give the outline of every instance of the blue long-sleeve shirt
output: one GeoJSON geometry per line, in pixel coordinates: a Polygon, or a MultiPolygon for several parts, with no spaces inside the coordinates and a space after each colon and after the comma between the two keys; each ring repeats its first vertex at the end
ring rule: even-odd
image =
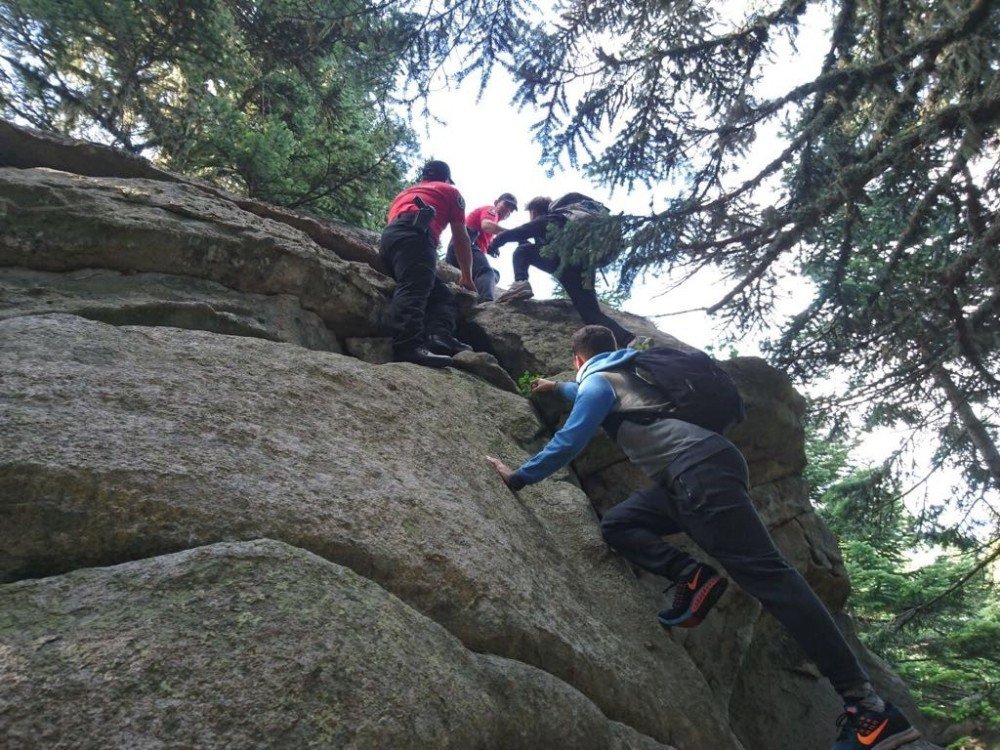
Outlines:
{"type": "Polygon", "coordinates": [[[602,370],[619,366],[633,358],[638,353],[630,348],[599,354],[588,360],[578,374],[578,383],[560,383],[557,390],[563,398],[573,402],[573,408],[564,425],[540,451],[516,470],[511,478],[511,486],[515,488],[541,481],[573,460],[587,445],[594,434],[616,406],[617,396],[611,384],[598,374],[602,370]]]}

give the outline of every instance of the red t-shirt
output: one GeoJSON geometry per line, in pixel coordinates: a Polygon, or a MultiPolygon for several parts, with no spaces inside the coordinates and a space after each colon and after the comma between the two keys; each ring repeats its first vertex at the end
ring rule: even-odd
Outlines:
{"type": "Polygon", "coordinates": [[[455,220],[464,221],[465,202],[458,190],[452,183],[430,181],[419,183],[404,190],[395,197],[388,212],[386,223],[390,223],[400,215],[418,211],[418,207],[412,200],[417,195],[428,205],[434,208],[436,213],[430,227],[430,234],[436,244],[443,229],[455,220]]]}
{"type": "Polygon", "coordinates": [[[482,228],[482,222],[485,218],[498,224],[501,220],[497,210],[494,205],[488,205],[475,209],[466,216],[465,221],[467,226],[480,232],[476,241],[476,245],[483,253],[487,253],[489,243],[495,235],[494,234],[485,232],[482,228]]]}

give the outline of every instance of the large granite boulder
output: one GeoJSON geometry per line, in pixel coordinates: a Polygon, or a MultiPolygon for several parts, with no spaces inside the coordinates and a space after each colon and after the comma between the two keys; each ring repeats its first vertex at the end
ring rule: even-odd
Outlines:
{"type": "MultiPolygon", "coordinates": [[[[550,377],[573,367],[570,340],[574,332],[584,325],[569,300],[524,300],[508,303],[480,304],[471,309],[460,325],[460,335],[479,349],[492,353],[516,381],[526,372],[546,377],[550,377]]],[[[659,330],[650,322],[631,314],[605,308],[605,312],[638,335],[648,336],[652,341],[679,346],[686,346],[678,340],[659,330]]]]}
{"type": "Polygon", "coordinates": [[[298,297],[289,294],[267,295],[237,292],[215,282],[175,275],[141,273],[127,274],[117,271],[90,269],[65,273],[40,272],[21,268],[0,268],[0,319],[28,315],[66,313],[117,325],[167,326],[209,331],[223,334],[255,337],[295,344],[311,349],[342,351],[337,338],[318,315],[302,308],[298,297]]]}
{"type": "Polygon", "coordinates": [[[657,625],[647,602],[624,566],[614,562],[600,538],[587,497],[570,483],[556,480],[513,496],[484,464],[486,453],[518,463],[540,428],[528,402],[460,371],[435,371],[406,364],[372,365],[348,357],[250,338],[163,328],[109,326],[69,315],[22,316],[0,322],[0,418],[7,427],[0,437],[0,570],[8,580],[150,557],[212,542],[270,537],[306,549],[375,581],[443,626],[473,650],[522,661],[549,672],[588,696],[607,716],[659,741],[686,747],[739,747],[699,670],[657,625]]]}
{"type": "Polygon", "coordinates": [[[226,192],[213,185],[169,172],[156,166],[144,158],[103,145],[18,126],[0,119],[0,167],[9,166],[24,169],[41,167],[94,177],[141,178],[182,184],[210,196],[228,201],[248,212],[286,224],[307,234],[314,242],[346,260],[364,263],[382,271],[376,250],[377,236],[369,230],[317,218],[306,214],[226,192]]]}
{"type": "Polygon", "coordinates": [[[279,542],[267,540],[211,546],[102,569],[93,569],[0,587],[0,728],[6,750],[48,747],[153,749],[167,747],[228,748],[236,747],[479,748],[501,750],[544,747],[670,749],[604,716],[583,694],[542,670],[493,655],[469,651],[453,635],[376,584],[348,569],[279,542]]]}

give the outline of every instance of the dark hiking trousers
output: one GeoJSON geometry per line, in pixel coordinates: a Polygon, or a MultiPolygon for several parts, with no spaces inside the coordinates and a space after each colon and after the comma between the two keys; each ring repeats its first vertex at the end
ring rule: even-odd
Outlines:
{"type": "Polygon", "coordinates": [[[403,351],[424,345],[426,335],[453,334],[457,313],[457,306],[453,294],[436,275],[437,256],[428,232],[413,226],[409,214],[399,218],[384,229],[380,237],[379,254],[384,267],[396,283],[389,311],[394,350],[403,351]]]}
{"type": "MultiPolygon", "coordinates": [[[[566,267],[556,277],[563,287],[584,323],[605,326],[612,331],[618,345],[623,348],[634,338],[634,334],[626,329],[601,311],[594,287],[595,272],[586,272],[579,266],[571,265],[566,267]]],[[[513,253],[513,264],[515,281],[527,281],[529,276],[529,267],[533,266],[550,274],[555,275],[560,265],[560,259],[556,257],[545,257],[540,253],[543,246],[524,243],[518,246],[513,253]]]]}
{"type": "Polygon", "coordinates": [[[695,562],[688,554],[662,540],[662,535],[682,532],[723,565],[727,573],[747,593],[756,598],[787,630],[839,693],[868,681],[867,676],[823,604],[802,577],[781,555],[753,506],[748,493],[748,474],[744,458],[735,448],[728,448],[694,465],[674,478],[668,489],[659,484],[636,492],[606,513],[600,524],[606,542],[637,566],[676,581],[682,571],[695,562]]]}
{"type": "MultiPolygon", "coordinates": [[[[499,275],[492,267],[485,255],[473,244],[472,251],[472,266],[471,271],[478,295],[478,300],[482,302],[493,301],[495,297],[495,288],[499,275]]],[[[453,243],[449,243],[446,255],[446,262],[454,267],[459,268],[457,257],[453,243]]]]}

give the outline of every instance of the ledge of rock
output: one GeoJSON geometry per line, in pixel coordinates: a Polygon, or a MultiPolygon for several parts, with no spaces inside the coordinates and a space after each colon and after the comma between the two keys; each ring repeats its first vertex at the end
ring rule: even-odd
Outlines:
{"type": "Polygon", "coordinates": [[[145,273],[131,274],[105,270],[87,270],[64,273],[39,272],[21,268],[0,268],[0,319],[25,315],[65,313],[115,325],[169,326],[231,335],[248,336],[289,343],[317,350],[340,351],[340,346],[334,334],[316,314],[301,307],[298,298],[292,295],[262,295],[236,292],[217,283],[184,276],[145,273]]]}
{"type": "Polygon", "coordinates": [[[153,273],[194,276],[244,292],[269,295],[286,294],[299,298],[302,307],[317,314],[331,329],[341,335],[379,335],[384,329],[383,320],[393,282],[365,265],[347,262],[287,225],[246,212],[234,204],[185,185],[152,180],[85,177],[44,169],[4,169],[0,169],[0,266],[17,266],[39,271],[64,272],[86,269],[105,269],[127,273],[153,273]]]}
{"type": "Polygon", "coordinates": [[[315,242],[346,260],[361,262],[381,271],[376,251],[377,235],[371,231],[311,216],[255,200],[230,194],[210,184],[177,175],[157,167],[144,158],[123,152],[107,146],[22,127],[0,120],[0,167],[7,166],[25,169],[40,167],[95,177],[142,178],[183,184],[217,198],[232,202],[248,212],[292,226],[310,236],[315,242]]]}
{"type": "Polygon", "coordinates": [[[157,555],[212,542],[269,537],[302,547],[369,577],[448,629],[471,649],[505,656],[546,670],[583,692],[609,717],[661,742],[685,746],[738,747],[698,670],[664,635],[623,566],[610,565],[586,496],[567,482],[554,481],[514,497],[483,464],[486,453],[520,461],[539,426],[527,401],[464,374],[397,364],[376,366],[341,356],[255,339],[159,328],[113,327],[71,316],[51,315],[0,321],[0,367],[4,372],[0,417],[9,428],[0,437],[0,566],[8,579],[157,555]]]}

